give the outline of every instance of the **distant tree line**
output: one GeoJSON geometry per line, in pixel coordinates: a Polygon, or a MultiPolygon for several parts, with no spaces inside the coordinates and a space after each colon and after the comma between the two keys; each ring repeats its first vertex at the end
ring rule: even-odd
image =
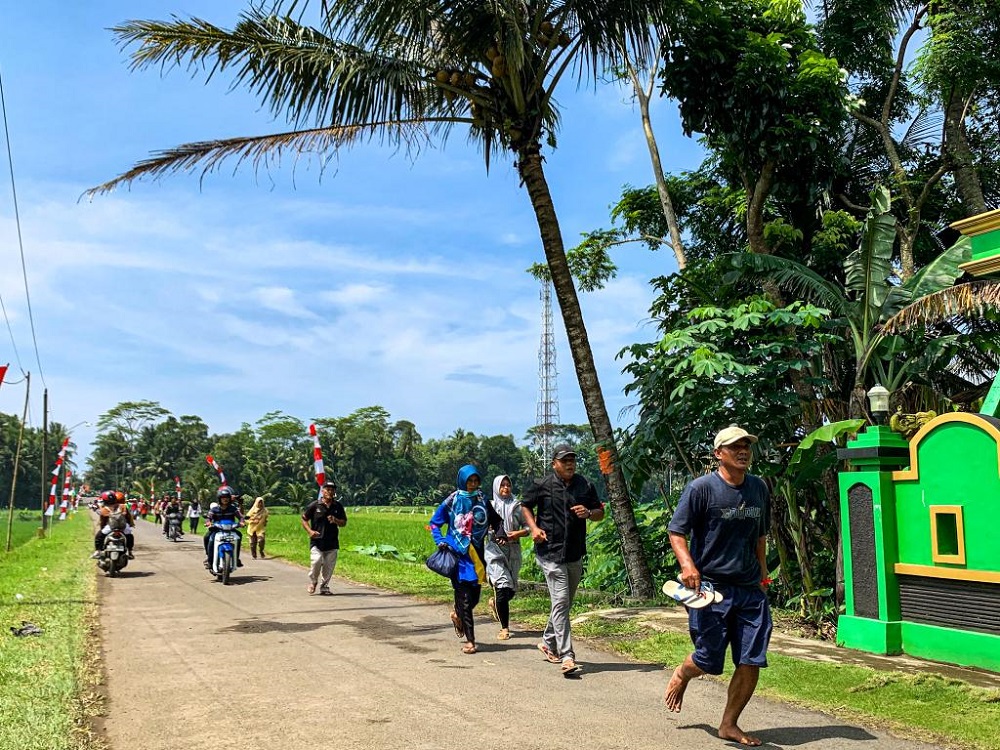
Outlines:
{"type": "MultiPolygon", "coordinates": [[[[221,467],[229,484],[242,494],[263,497],[267,503],[301,507],[317,496],[308,421],[274,410],[230,433],[211,434],[205,422],[197,415],[176,416],[155,401],[122,402],[99,417],[97,434],[84,477],[94,491],[111,488],[146,497],[175,493],[175,476],[180,478],[184,497],[210,498],[220,483],[205,457],[211,454],[221,467]]],[[[535,430],[529,431],[520,447],[512,435],[479,435],[460,427],[444,438],[425,440],[411,420],[394,420],[382,406],[368,406],[343,417],[315,418],[327,476],[337,482],[341,501],[353,505],[427,505],[435,503],[453,489],[458,467],[471,462],[481,469],[485,490],[496,474],[509,474],[519,487],[544,474],[551,463],[533,448],[535,430]]],[[[559,426],[556,438],[577,444],[585,472],[599,479],[592,438],[586,426],[559,426]]]]}

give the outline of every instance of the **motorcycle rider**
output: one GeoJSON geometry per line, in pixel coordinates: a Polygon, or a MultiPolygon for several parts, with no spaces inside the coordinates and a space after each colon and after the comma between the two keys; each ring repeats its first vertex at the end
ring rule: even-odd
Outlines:
{"type": "Polygon", "coordinates": [[[94,540],[95,551],[91,557],[95,559],[99,558],[103,549],[105,536],[112,531],[112,515],[116,516],[115,523],[119,523],[117,516],[121,516],[124,526],[123,530],[126,540],[127,555],[129,559],[134,559],[134,537],[132,532],[135,522],[126,504],[117,497],[123,493],[108,490],[101,494],[101,505],[98,511],[99,527],[94,540]]]}
{"type": "MultiPolygon", "coordinates": [[[[212,564],[211,555],[215,533],[218,531],[214,524],[218,521],[231,521],[240,526],[244,525],[243,516],[235,500],[236,494],[232,488],[227,486],[221,486],[217,492],[218,507],[213,503],[206,517],[206,524],[207,530],[204,538],[205,550],[205,567],[211,569],[212,564]]],[[[236,555],[237,567],[243,567],[240,557],[242,535],[238,528],[234,530],[237,536],[237,546],[236,555]]]]}
{"type": "Polygon", "coordinates": [[[174,498],[169,500],[163,510],[163,527],[162,534],[167,536],[169,529],[169,518],[171,514],[176,514],[179,522],[179,536],[183,536],[183,528],[181,520],[183,517],[182,508],[180,500],[174,498]]]}

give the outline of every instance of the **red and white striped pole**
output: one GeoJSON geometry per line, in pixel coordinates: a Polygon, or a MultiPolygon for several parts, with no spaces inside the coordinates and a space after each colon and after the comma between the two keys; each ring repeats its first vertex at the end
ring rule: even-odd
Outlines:
{"type": "Polygon", "coordinates": [[[70,438],[67,436],[63,442],[56,461],[52,474],[49,499],[44,515],[51,518],[54,514],[56,501],[57,484],[61,466],[65,456],[70,438]]]}
{"type": "Polygon", "coordinates": [[[60,511],[59,520],[65,520],[69,509],[70,497],[71,472],[67,469],[65,473],[62,493],[62,497],[60,505],[60,511]]]}
{"type": "Polygon", "coordinates": [[[313,448],[314,470],[317,483],[321,489],[325,481],[325,469],[322,456],[321,448],[315,424],[309,424],[309,432],[313,439],[314,446],[313,448]]]}
{"type": "Polygon", "coordinates": [[[210,453],[206,458],[207,463],[216,471],[219,477],[220,481],[220,485],[223,487],[227,486],[227,482],[224,474],[222,469],[210,453]]]}

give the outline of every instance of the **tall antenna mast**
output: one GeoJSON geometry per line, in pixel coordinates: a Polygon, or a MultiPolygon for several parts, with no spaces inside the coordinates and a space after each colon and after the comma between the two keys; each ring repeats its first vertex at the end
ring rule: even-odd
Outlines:
{"type": "Polygon", "coordinates": [[[553,328],[550,286],[549,281],[543,281],[540,296],[542,303],[542,330],[538,356],[539,366],[539,393],[537,405],[536,422],[539,445],[543,461],[550,458],[554,431],[560,420],[557,389],[556,349],[553,328]]]}

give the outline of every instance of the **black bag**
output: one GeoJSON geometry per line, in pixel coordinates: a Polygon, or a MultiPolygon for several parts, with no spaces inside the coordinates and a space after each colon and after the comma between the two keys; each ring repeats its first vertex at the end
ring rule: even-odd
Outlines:
{"type": "Polygon", "coordinates": [[[449,547],[441,547],[426,559],[426,566],[432,571],[447,578],[453,578],[458,565],[458,555],[449,547]]]}

